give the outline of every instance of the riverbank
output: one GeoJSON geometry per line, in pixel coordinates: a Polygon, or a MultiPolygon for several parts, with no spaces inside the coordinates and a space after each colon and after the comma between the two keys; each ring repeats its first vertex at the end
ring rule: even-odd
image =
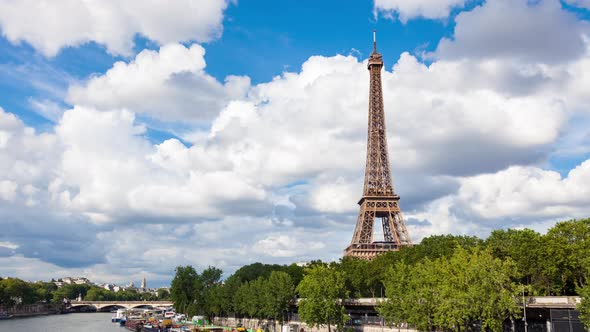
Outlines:
{"type": "MultiPolygon", "coordinates": [[[[245,328],[255,330],[264,326],[269,326],[269,330],[272,331],[281,332],[281,325],[277,322],[267,320],[243,318],[237,319],[238,318],[217,317],[213,319],[213,324],[220,326],[235,326],[240,322],[245,328]],[[273,323],[275,324],[274,329],[273,328],[273,323]]],[[[397,327],[393,328],[369,325],[360,325],[353,328],[355,332],[418,332],[414,329],[400,328],[397,327]]],[[[328,326],[317,328],[319,327],[311,328],[304,323],[297,321],[284,322],[283,326],[289,326],[289,332],[328,332],[328,326]]],[[[331,330],[332,332],[336,331],[336,326],[332,325],[331,330]]]]}
{"type": "Polygon", "coordinates": [[[60,314],[65,312],[65,307],[61,304],[33,304],[31,305],[19,305],[11,307],[0,307],[0,312],[5,312],[10,315],[14,318],[23,318],[30,317],[51,315],[60,314]]]}

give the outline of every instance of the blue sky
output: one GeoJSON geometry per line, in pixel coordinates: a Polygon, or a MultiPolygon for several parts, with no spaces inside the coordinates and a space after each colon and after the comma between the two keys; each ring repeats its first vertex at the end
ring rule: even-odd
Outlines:
{"type": "MultiPolygon", "coordinates": [[[[388,51],[387,66],[393,65],[398,55],[405,51],[415,54],[425,51],[433,51],[439,39],[452,34],[454,25],[452,20],[430,20],[418,18],[403,24],[397,20],[386,19],[375,15],[373,4],[369,1],[350,2],[344,6],[338,1],[325,1],[303,4],[299,1],[274,2],[270,1],[250,1],[237,4],[230,4],[223,18],[223,35],[219,38],[206,43],[207,73],[221,81],[228,75],[248,75],[254,84],[268,81],[285,71],[298,71],[305,60],[312,54],[324,55],[351,54],[360,58],[367,57],[372,47],[372,29],[378,29],[379,47],[388,51]],[[334,8],[338,8],[337,15],[330,14],[334,8]]],[[[57,102],[63,102],[56,96],[32,85],[33,78],[53,80],[52,88],[66,90],[69,80],[84,80],[93,75],[106,72],[115,61],[126,61],[129,57],[110,54],[101,45],[91,41],[75,47],[64,47],[56,56],[48,58],[38,54],[27,42],[11,43],[4,38],[0,41],[3,52],[0,56],[2,65],[11,67],[13,74],[21,65],[29,76],[20,84],[14,84],[14,78],[3,74],[2,85],[2,101],[5,108],[10,109],[24,119],[26,123],[35,126],[46,123],[45,119],[32,111],[27,98],[53,99],[57,102]]],[[[158,49],[160,45],[138,35],[134,39],[134,54],[146,49],[158,49]]]]}
{"type": "Polygon", "coordinates": [[[146,277],[158,286],[168,283],[176,265],[189,263],[199,268],[217,264],[227,274],[249,262],[288,263],[314,259],[337,260],[352,236],[361,192],[365,152],[368,79],[365,61],[372,48],[372,30],[377,29],[378,48],[385,60],[383,79],[391,165],[395,186],[412,237],[417,243],[425,236],[450,233],[486,236],[495,228],[528,227],[543,232],[558,220],[587,217],[590,178],[589,87],[590,57],[590,12],[587,1],[470,0],[274,1],[183,0],[170,4],[107,1],[96,3],[31,1],[0,2],[0,225],[6,230],[0,237],[0,274],[30,279],[85,275],[96,281],[126,283],[146,277]],[[145,240],[154,236],[162,240],[155,244],[145,240]]]}

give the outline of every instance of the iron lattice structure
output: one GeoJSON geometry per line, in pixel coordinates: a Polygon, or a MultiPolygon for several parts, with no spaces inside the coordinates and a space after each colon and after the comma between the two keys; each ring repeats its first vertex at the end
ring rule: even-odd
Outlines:
{"type": "Polygon", "coordinates": [[[383,66],[382,55],[376,51],[376,43],[374,39],[373,51],[368,60],[368,69],[370,73],[370,89],[368,127],[367,153],[363,195],[359,203],[360,211],[351,243],[345,250],[344,255],[366,259],[372,259],[377,255],[387,251],[398,250],[402,246],[408,246],[412,245],[398,202],[400,198],[394,191],[389,163],[386,134],[384,109],[381,80],[381,71],[383,66]],[[380,219],[383,229],[384,241],[373,242],[373,230],[376,219],[380,219]]]}

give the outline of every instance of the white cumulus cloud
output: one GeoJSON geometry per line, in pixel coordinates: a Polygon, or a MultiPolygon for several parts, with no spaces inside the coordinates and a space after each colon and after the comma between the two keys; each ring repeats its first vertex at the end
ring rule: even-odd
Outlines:
{"type": "MultiPolygon", "coordinates": [[[[365,163],[369,74],[365,63],[352,56],[310,56],[296,72],[286,72],[268,82],[252,85],[246,77],[230,77],[222,84],[207,74],[203,46],[169,43],[154,51],[143,51],[133,59],[115,64],[109,71],[69,88],[68,100],[73,106],[63,113],[54,111],[56,124],[42,134],[23,124],[17,116],[0,110],[0,223],[6,232],[0,243],[10,243],[10,257],[0,258],[0,272],[26,276],[40,273],[36,267],[27,270],[22,264],[41,266],[48,273],[80,272],[98,280],[126,278],[121,271],[136,279],[149,271],[149,279],[166,280],[176,264],[193,264],[201,268],[211,263],[228,271],[257,260],[280,264],[313,259],[338,259],[352,236],[360,197],[365,163]],[[189,131],[180,138],[153,141],[144,117],[153,117],[166,124],[185,123],[189,131]]],[[[534,20],[513,31],[516,39],[525,38],[538,23],[572,35],[564,39],[563,54],[534,56],[542,47],[532,42],[522,52],[510,42],[496,44],[489,57],[476,53],[465,31],[482,28],[478,19],[459,19],[454,41],[444,41],[430,64],[406,52],[398,56],[382,49],[386,63],[382,74],[390,156],[396,192],[414,242],[428,235],[445,233],[487,235],[489,230],[500,227],[550,227],[555,220],[587,215],[590,168],[586,149],[578,149],[577,143],[587,141],[589,98],[587,92],[590,55],[583,25],[551,4],[517,5],[512,15],[498,9],[506,4],[500,0],[486,3],[470,12],[485,22],[534,20]],[[563,151],[580,163],[565,176],[550,169],[550,162],[563,151]]],[[[551,35],[547,36],[552,47],[560,43],[551,35]]]]}
{"type": "Polygon", "coordinates": [[[164,167],[158,161],[179,159],[191,152],[176,140],[165,141],[161,146],[153,146],[143,134],[145,130],[143,126],[136,124],[134,114],[128,111],[114,111],[102,112],[81,107],[67,111],[56,129],[57,134],[65,147],[59,167],[59,177],[53,181],[52,193],[65,208],[85,213],[115,216],[121,214],[133,214],[212,216],[223,216],[221,206],[242,201],[262,201],[265,197],[264,190],[248,183],[248,179],[241,178],[231,171],[204,168],[199,165],[199,159],[207,158],[197,147],[193,153],[194,161],[183,164],[175,164],[176,168],[164,167]]]}
{"type": "Polygon", "coordinates": [[[571,170],[564,178],[558,172],[532,167],[524,167],[514,166],[500,172],[470,177],[463,180],[457,196],[463,207],[471,209],[480,216],[486,218],[493,218],[517,216],[523,217],[558,218],[563,216],[578,217],[586,217],[588,212],[586,208],[590,203],[590,160],[587,160],[571,170]]]}
{"type": "Polygon", "coordinates": [[[452,39],[444,38],[440,41],[435,55],[440,58],[451,58],[472,57],[494,59],[508,58],[512,61],[551,63],[565,62],[577,59],[584,55],[586,48],[585,41],[590,33],[590,27],[587,22],[578,20],[574,13],[568,12],[563,10],[559,1],[555,0],[535,1],[515,0],[490,0],[470,11],[461,12],[455,19],[456,25],[452,39]]]}
{"type": "Polygon", "coordinates": [[[88,1],[70,0],[35,0],[13,1],[0,1],[0,30],[7,39],[14,43],[25,41],[47,56],[55,56],[63,47],[73,47],[92,41],[105,46],[110,53],[117,54],[130,55],[134,44],[133,40],[136,35],[141,35],[160,44],[165,44],[178,41],[192,41],[205,42],[219,36],[222,31],[223,12],[228,4],[226,0],[179,0],[170,2],[163,6],[160,1],[149,0],[145,1],[92,0],[88,1]]]}
{"type": "Polygon", "coordinates": [[[7,201],[13,201],[16,195],[16,190],[18,186],[15,182],[7,180],[1,180],[0,183],[0,199],[3,199],[7,201]]]}
{"type": "Polygon", "coordinates": [[[430,19],[442,19],[448,17],[452,9],[457,8],[462,8],[468,0],[375,0],[374,3],[375,9],[389,14],[396,13],[400,20],[404,23],[411,19],[418,17],[422,17],[430,19]]]}
{"type": "Polygon", "coordinates": [[[565,2],[570,4],[574,6],[590,9],[590,0],[565,0],[565,2]]]}
{"type": "Polygon", "coordinates": [[[93,77],[83,85],[74,85],[69,88],[67,99],[71,104],[87,106],[105,110],[120,109],[126,108],[138,113],[144,113],[158,119],[169,121],[191,120],[196,121],[211,120],[227,102],[231,98],[241,98],[249,88],[250,82],[248,77],[228,76],[224,85],[205,73],[204,47],[196,44],[186,47],[179,44],[163,45],[159,51],[143,50],[130,63],[118,62],[103,75],[93,77]]]}

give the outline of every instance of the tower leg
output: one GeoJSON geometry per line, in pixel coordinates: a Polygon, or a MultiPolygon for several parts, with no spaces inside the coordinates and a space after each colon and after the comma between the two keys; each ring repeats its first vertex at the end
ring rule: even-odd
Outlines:
{"type": "Polygon", "coordinates": [[[412,243],[404,221],[401,213],[396,211],[392,213],[393,224],[395,237],[395,241],[401,245],[411,245],[412,243]]]}
{"type": "Polygon", "coordinates": [[[359,241],[358,243],[371,243],[373,240],[373,228],[375,220],[375,211],[365,210],[360,212],[363,214],[362,228],[359,241]]]}
{"type": "Polygon", "coordinates": [[[384,237],[384,241],[387,242],[394,242],[394,238],[392,234],[392,229],[391,220],[392,220],[391,216],[385,216],[383,217],[382,218],[382,225],[384,237]]]}

